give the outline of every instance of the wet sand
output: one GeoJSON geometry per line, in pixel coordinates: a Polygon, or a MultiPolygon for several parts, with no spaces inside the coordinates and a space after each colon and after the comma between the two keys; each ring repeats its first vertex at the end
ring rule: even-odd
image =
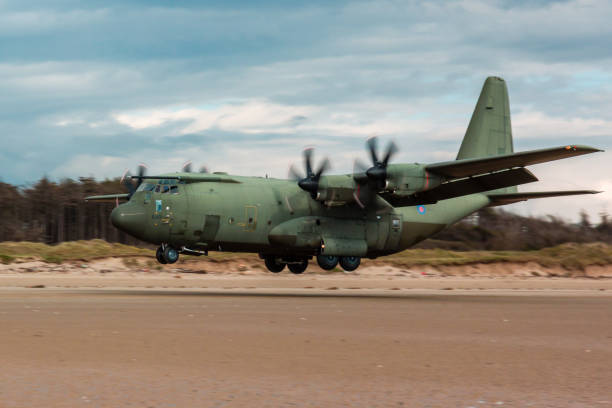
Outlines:
{"type": "Polygon", "coordinates": [[[607,291],[576,291],[561,295],[554,291],[473,292],[479,296],[456,291],[358,291],[302,290],[289,296],[272,296],[243,289],[241,296],[205,289],[39,289],[0,288],[0,407],[330,407],[500,407],[577,407],[612,406],[612,298],[607,291]]]}

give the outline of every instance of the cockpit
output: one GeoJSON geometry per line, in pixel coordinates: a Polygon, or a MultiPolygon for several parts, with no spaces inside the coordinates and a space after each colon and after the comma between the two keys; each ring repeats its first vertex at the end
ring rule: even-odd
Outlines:
{"type": "Polygon", "coordinates": [[[157,193],[161,193],[178,194],[179,192],[178,184],[179,184],[178,180],[174,179],[162,179],[164,180],[159,180],[157,184],[149,183],[143,183],[138,187],[137,191],[142,191],[149,192],[153,191],[157,193]]]}

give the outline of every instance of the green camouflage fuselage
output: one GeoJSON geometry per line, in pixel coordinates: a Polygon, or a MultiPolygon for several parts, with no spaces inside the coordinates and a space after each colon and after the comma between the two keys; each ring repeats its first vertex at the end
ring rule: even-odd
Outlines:
{"type": "MultiPolygon", "coordinates": [[[[328,206],[311,198],[310,194],[302,190],[292,181],[267,178],[219,175],[220,179],[228,179],[234,182],[207,182],[179,184],[172,192],[137,191],[130,201],[117,207],[112,216],[113,223],[135,237],[154,244],[166,243],[178,248],[184,247],[200,250],[221,250],[281,255],[315,255],[322,253],[327,255],[375,257],[403,250],[432,235],[451,224],[489,204],[489,199],[483,193],[440,201],[434,204],[378,210],[372,207],[362,208],[355,203],[338,206],[328,206]]],[[[157,181],[151,180],[149,185],[155,185],[157,181]]]]}

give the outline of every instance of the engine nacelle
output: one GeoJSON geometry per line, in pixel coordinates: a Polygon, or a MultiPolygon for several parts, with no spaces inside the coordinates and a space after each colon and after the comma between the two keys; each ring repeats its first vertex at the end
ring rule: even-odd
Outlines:
{"type": "Polygon", "coordinates": [[[440,177],[425,170],[425,165],[417,164],[390,164],[387,169],[388,178],[387,179],[387,186],[386,190],[394,192],[399,195],[409,195],[434,188],[440,185],[444,180],[440,177]]]}

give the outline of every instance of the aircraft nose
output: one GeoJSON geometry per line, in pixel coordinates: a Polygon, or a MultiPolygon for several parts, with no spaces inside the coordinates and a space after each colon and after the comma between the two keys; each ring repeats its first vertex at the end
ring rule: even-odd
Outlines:
{"type": "Polygon", "coordinates": [[[111,222],[115,227],[132,235],[137,236],[141,234],[139,234],[144,228],[144,212],[140,209],[128,203],[120,205],[113,209],[111,213],[111,222]]]}

